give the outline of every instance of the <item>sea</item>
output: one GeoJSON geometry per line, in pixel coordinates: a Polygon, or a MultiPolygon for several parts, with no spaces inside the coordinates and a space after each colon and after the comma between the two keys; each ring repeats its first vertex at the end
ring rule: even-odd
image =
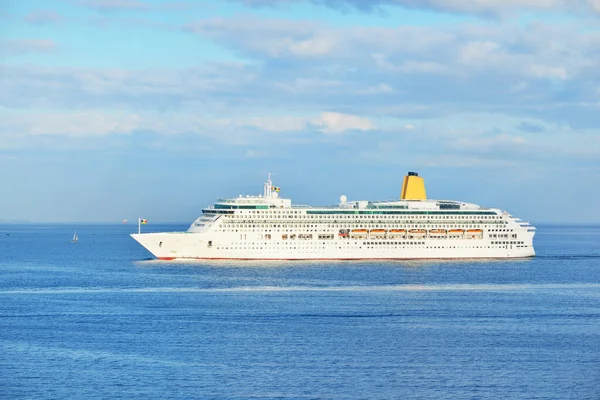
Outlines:
{"type": "MultiPolygon", "coordinates": [[[[138,230],[131,224],[25,224],[0,226],[0,399],[559,399],[600,399],[600,226],[540,225],[534,241],[537,256],[531,259],[462,261],[212,262],[183,262],[157,261],[128,235],[138,230]],[[75,230],[80,241],[70,242],[75,230]]],[[[186,230],[187,224],[144,224],[143,231],[186,230]]]]}

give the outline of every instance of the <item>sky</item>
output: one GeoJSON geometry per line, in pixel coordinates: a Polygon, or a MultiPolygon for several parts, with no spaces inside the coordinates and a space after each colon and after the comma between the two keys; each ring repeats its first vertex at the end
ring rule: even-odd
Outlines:
{"type": "Polygon", "coordinates": [[[503,209],[533,223],[600,223],[600,0],[234,0],[206,1],[125,0],[0,0],[0,221],[65,222],[118,222],[143,217],[152,222],[190,222],[218,198],[260,193],[269,171],[282,194],[297,204],[333,205],[343,193],[351,200],[385,200],[398,198],[404,174],[413,170],[425,178],[429,198],[460,200],[503,209]]]}

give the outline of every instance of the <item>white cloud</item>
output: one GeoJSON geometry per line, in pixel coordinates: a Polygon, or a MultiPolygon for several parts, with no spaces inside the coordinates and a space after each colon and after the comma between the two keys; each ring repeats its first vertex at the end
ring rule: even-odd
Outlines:
{"type": "Polygon", "coordinates": [[[395,73],[410,74],[427,74],[450,73],[449,69],[445,66],[439,63],[430,61],[406,60],[396,63],[389,61],[387,57],[383,54],[371,54],[377,66],[383,70],[395,73]]]}
{"type": "Polygon", "coordinates": [[[391,3],[396,5],[416,8],[431,9],[442,11],[472,14],[489,14],[504,15],[523,10],[532,10],[547,11],[568,9],[569,4],[574,0],[453,0],[449,1],[445,0],[393,0],[391,3]]]}
{"type": "Polygon", "coordinates": [[[52,136],[89,137],[110,135],[129,134],[135,132],[152,132],[164,135],[173,135],[187,133],[209,136],[226,141],[223,133],[231,134],[237,129],[241,135],[253,134],[248,129],[253,129],[255,134],[261,133],[306,132],[317,130],[323,133],[340,133],[350,130],[366,131],[376,128],[368,119],[357,116],[325,111],[318,116],[281,116],[210,118],[197,116],[193,112],[141,114],[126,112],[89,111],[77,112],[31,113],[21,113],[2,116],[3,127],[0,131],[0,138],[52,136]]]}
{"type": "Polygon", "coordinates": [[[384,83],[379,83],[379,84],[367,87],[366,89],[361,89],[357,90],[356,94],[365,94],[369,95],[376,94],[382,94],[393,93],[394,91],[395,90],[388,85],[384,83]]]}
{"type": "Polygon", "coordinates": [[[548,125],[558,121],[583,129],[597,128],[598,99],[597,88],[600,81],[600,33],[569,24],[546,24],[538,22],[523,26],[501,21],[456,26],[375,28],[369,27],[331,27],[319,23],[251,18],[202,20],[188,27],[188,32],[210,38],[220,45],[246,56],[242,62],[208,63],[195,68],[134,70],[20,66],[6,65],[0,68],[0,106],[10,111],[30,110],[37,122],[23,121],[19,131],[32,135],[96,135],[145,130],[166,134],[189,132],[205,135],[219,135],[228,129],[239,129],[242,135],[277,132],[319,131],[325,133],[390,129],[407,130],[406,123],[418,125],[420,134],[423,120],[444,121],[448,116],[469,113],[490,114],[541,120],[548,125]],[[54,109],[59,116],[40,113],[35,109],[54,109]]]}
{"type": "Polygon", "coordinates": [[[224,126],[237,127],[241,128],[246,127],[255,128],[264,132],[288,132],[301,131],[307,128],[307,124],[312,120],[308,117],[299,117],[287,116],[279,117],[271,116],[269,117],[242,117],[218,119],[214,121],[219,125],[224,126]]]}
{"type": "Polygon", "coordinates": [[[563,80],[568,79],[568,73],[565,67],[556,67],[541,65],[531,65],[530,69],[533,76],[541,78],[556,79],[561,79],[563,80]]]}
{"type": "Polygon", "coordinates": [[[332,52],[337,44],[338,41],[332,37],[318,37],[305,40],[301,40],[290,44],[289,52],[297,56],[303,57],[307,57],[326,54],[332,52]]]}
{"type": "Polygon", "coordinates": [[[375,125],[368,119],[353,115],[350,115],[333,112],[323,112],[316,124],[322,126],[321,131],[325,133],[340,133],[351,130],[357,130],[366,131],[375,129],[375,125]]]}
{"type": "Polygon", "coordinates": [[[309,22],[252,19],[220,19],[195,22],[187,27],[188,31],[209,38],[258,60],[265,60],[282,58],[299,63],[296,68],[308,67],[307,62],[314,62],[318,66],[338,69],[342,74],[348,71],[349,66],[366,69],[377,65],[379,72],[397,75],[410,74],[432,75],[437,74],[464,76],[474,71],[492,74],[500,73],[524,77],[537,76],[571,77],[596,70],[600,59],[600,54],[595,50],[600,44],[600,34],[594,31],[586,32],[574,25],[546,25],[539,22],[524,26],[509,23],[451,26],[443,29],[426,27],[367,28],[332,28],[309,22]]]}
{"type": "Polygon", "coordinates": [[[441,12],[504,17],[518,14],[527,11],[550,12],[578,12],[590,10],[600,12],[599,0],[236,0],[242,3],[253,6],[280,6],[284,4],[301,3],[309,3],[327,6],[331,8],[344,10],[355,9],[361,11],[371,12],[383,7],[401,7],[441,12]]]}
{"type": "Polygon", "coordinates": [[[459,59],[463,64],[473,64],[490,63],[494,53],[500,47],[498,44],[491,41],[473,41],[467,43],[460,48],[459,59]]]}
{"type": "Polygon", "coordinates": [[[33,113],[22,113],[3,116],[4,127],[0,132],[1,136],[46,136],[50,135],[79,137],[105,135],[117,133],[128,133],[138,128],[141,122],[139,115],[128,113],[110,113],[94,111],[81,112],[33,113]]]}
{"type": "Polygon", "coordinates": [[[512,146],[523,145],[527,143],[527,141],[524,137],[520,136],[503,133],[495,136],[478,136],[466,138],[460,138],[455,141],[454,146],[463,149],[491,150],[503,146],[512,146]]]}
{"type": "Polygon", "coordinates": [[[518,92],[526,90],[529,86],[527,82],[521,81],[511,87],[510,90],[513,92],[518,92]]]}
{"type": "Polygon", "coordinates": [[[600,13],[600,0],[588,0],[588,3],[589,5],[595,12],[600,13]]]}

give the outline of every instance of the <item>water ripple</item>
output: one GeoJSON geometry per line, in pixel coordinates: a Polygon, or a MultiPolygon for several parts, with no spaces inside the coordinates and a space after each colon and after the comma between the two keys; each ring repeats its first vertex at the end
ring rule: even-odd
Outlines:
{"type": "Polygon", "coordinates": [[[555,283],[537,284],[433,284],[421,285],[415,284],[393,285],[363,286],[246,286],[213,288],[185,287],[155,287],[121,288],[102,287],[86,288],[29,288],[5,290],[0,290],[0,295],[33,294],[79,294],[110,293],[187,293],[236,292],[280,292],[311,291],[328,292],[326,291],[349,292],[372,291],[415,291],[419,292],[432,291],[522,291],[559,290],[600,289],[600,283],[577,283],[559,284],[555,283]]]}

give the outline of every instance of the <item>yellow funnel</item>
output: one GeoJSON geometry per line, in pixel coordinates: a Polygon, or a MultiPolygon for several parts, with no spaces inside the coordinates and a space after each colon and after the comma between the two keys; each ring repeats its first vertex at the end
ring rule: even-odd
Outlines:
{"type": "Polygon", "coordinates": [[[403,185],[400,198],[403,200],[427,200],[425,186],[423,178],[419,177],[416,172],[409,172],[404,178],[403,185]]]}

